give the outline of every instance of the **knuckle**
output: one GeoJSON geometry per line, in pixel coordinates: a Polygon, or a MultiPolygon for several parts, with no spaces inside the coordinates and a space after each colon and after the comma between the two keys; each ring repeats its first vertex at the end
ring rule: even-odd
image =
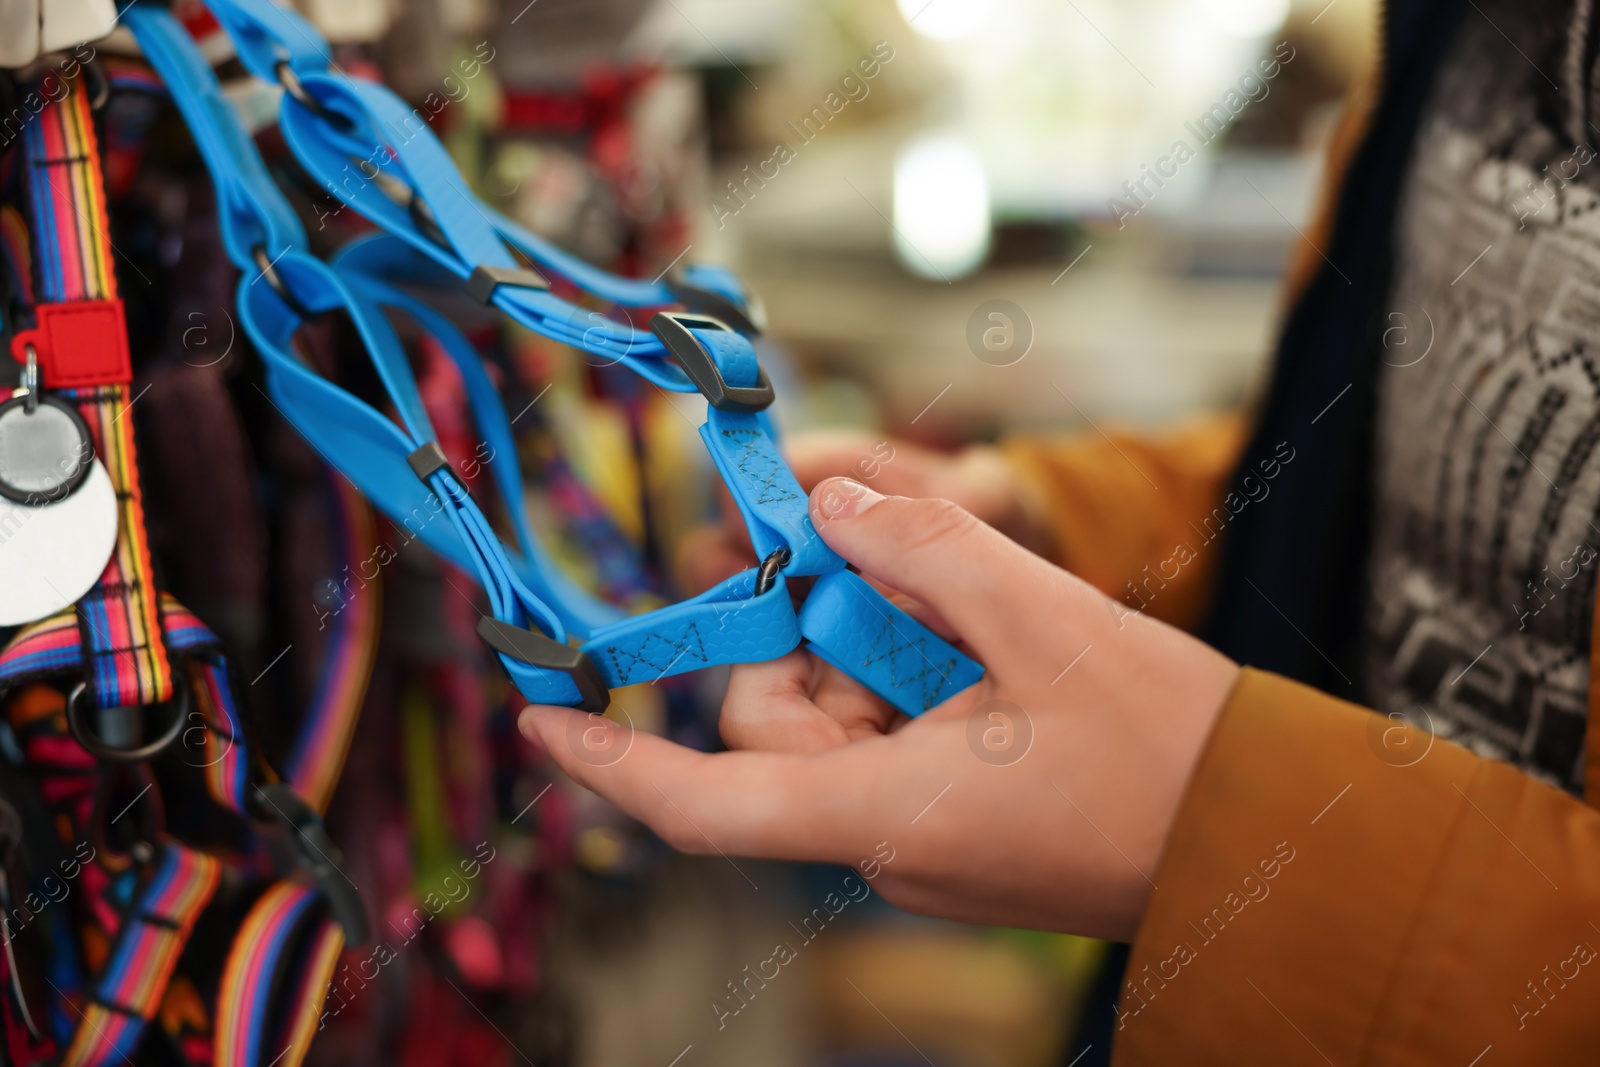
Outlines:
{"type": "Polygon", "coordinates": [[[932,498],[912,502],[914,522],[911,526],[910,537],[905,547],[911,551],[942,543],[961,543],[970,540],[978,531],[981,525],[972,514],[948,499],[932,498]]]}

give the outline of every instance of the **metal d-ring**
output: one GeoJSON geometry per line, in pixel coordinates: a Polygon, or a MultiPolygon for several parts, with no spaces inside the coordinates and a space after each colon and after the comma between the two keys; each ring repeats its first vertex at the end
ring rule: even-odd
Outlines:
{"type": "Polygon", "coordinates": [[[65,712],[70,731],[81,746],[101,760],[109,762],[138,762],[148,760],[162,753],[174,743],[182,732],[188,717],[190,695],[187,686],[181,684],[175,685],[174,699],[168,703],[174,706],[171,723],[160,737],[149,743],[133,748],[118,748],[103,741],[83,720],[87,682],[79,682],[68,695],[65,712]]]}
{"type": "Polygon", "coordinates": [[[290,292],[286,284],[275,268],[275,260],[268,257],[264,246],[258,245],[251,252],[251,257],[259,272],[259,276],[282,301],[304,321],[315,318],[317,313],[310,310],[290,292]]]}
{"type": "Polygon", "coordinates": [[[274,71],[281,86],[288,95],[316,116],[326,119],[329,115],[329,109],[307,91],[302,81],[288,60],[284,59],[275,64],[274,71]]]}
{"type": "Polygon", "coordinates": [[[258,269],[260,278],[266,281],[269,287],[287,303],[292,303],[293,299],[281,277],[277,274],[273,260],[268,257],[264,246],[258,245],[251,251],[252,259],[258,269]]]}
{"type": "Polygon", "coordinates": [[[90,106],[93,111],[101,111],[110,99],[111,88],[110,81],[97,55],[84,64],[85,79],[90,92],[90,106]]]}
{"type": "Polygon", "coordinates": [[[350,131],[355,125],[347,116],[335,111],[309,93],[301,79],[288,60],[277,61],[273,69],[279,82],[286,94],[317,117],[342,131],[350,131]]]}
{"type": "Polygon", "coordinates": [[[779,572],[790,560],[791,554],[787,548],[780,547],[766,557],[760,565],[755,583],[754,596],[760,597],[775,585],[779,572]]]}
{"type": "Polygon", "coordinates": [[[413,222],[424,236],[435,243],[448,248],[451,244],[439,224],[433,209],[413,189],[406,204],[406,209],[413,222]]]}

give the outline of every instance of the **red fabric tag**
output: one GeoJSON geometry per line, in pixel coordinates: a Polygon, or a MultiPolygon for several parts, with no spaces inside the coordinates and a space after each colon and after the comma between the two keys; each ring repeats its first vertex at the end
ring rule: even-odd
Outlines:
{"type": "Polygon", "coordinates": [[[37,327],[17,333],[12,339],[12,355],[19,362],[26,362],[26,347],[30,342],[37,352],[42,385],[51,388],[74,388],[112,384],[132,384],[132,374],[122,301],[116,299],[39,304],[35,309],[37,327]]]}

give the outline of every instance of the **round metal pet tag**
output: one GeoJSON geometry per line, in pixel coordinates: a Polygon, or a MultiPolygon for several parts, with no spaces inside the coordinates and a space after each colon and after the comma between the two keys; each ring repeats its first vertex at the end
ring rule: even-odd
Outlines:
{"type": "Polygon", "coordinates": [[[73,407],[53,397],[20,395],[0,404],[0,495],[19,504],[41,506],[61,501],[73,493],[87,477],[94,458],[94,448],[85,423],[73,407]]]}
{"type": "Polygon", "coordinates": [[[118,525],[117,497],[109,476],[100,461],[91,458],[77,490],[58,502],[35,507],[0,497],[0,626],[22,624],[44,618],[73,604],[94,586],[114,550],[118,525]]]}

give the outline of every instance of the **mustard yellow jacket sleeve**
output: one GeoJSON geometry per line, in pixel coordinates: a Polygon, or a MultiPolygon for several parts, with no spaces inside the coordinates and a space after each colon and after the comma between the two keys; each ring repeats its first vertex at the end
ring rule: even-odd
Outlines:
{"type": "Polygon", "coordinates": [[[1100,433],[1014,437],[1000,444],[1038,523],[1045,528],[1049,556],[1105,593],[1157,618],[1185,627],[1194,625],[1207,597],[1221,542],[1205,543],[1207,520],[1224,496],[1226,485],[1245,443],[1250,425],[1242,413],[1202,417],[1163,434],[1100,433]]]}
{"type": "Polygon", "coordinates": [[[1156,888],[1135,944],[1119,1007],[1114,1046],[1118,1065],[1398,1065],[1600,1064],[1600,812],[1513,769],[1275,675],[1246,670],[1231,696],[1190,784],[1154,879],[1156,888]]]}

